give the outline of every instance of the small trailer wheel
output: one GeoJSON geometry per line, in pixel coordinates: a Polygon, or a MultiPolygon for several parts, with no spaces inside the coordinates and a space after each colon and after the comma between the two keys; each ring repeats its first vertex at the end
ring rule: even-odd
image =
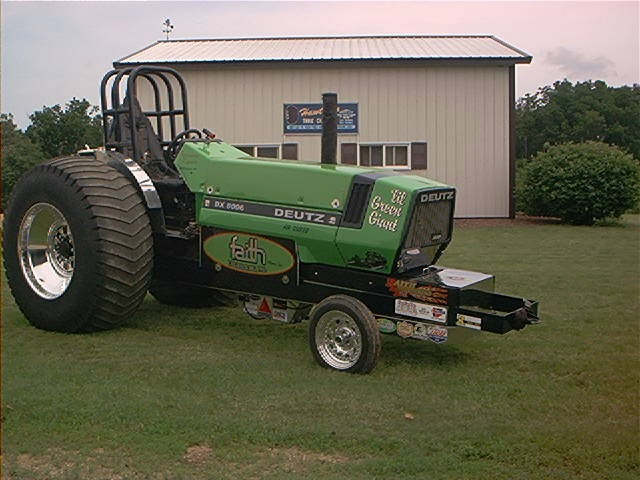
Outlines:
{"type": "Polygon", "coordinates": [[[310,316],[309,339],[311,350],[316,361],[323,367],[353,373],[369,373],[376,366],[381,347],[380,336],[376,320],[372,313],[360,300],[344,295],[335,295],[326,298],[316,305],[312,311],[310,316]]]}

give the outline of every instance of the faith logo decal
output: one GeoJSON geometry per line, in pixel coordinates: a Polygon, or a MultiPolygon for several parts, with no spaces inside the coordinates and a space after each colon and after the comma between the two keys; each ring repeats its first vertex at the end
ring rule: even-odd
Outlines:
{"type": "Polygon", "coordinates": [[[255,237],[250,237],[245,245],[239,245],[237,242],[239,236],[235,235],[231,239],[230,248],[232,261],[244,263],[252,265],[257,265],[264,266],[266,263],[266,251],[263,249],[258,247],[258,239],[255,237]]]}
{"type": "Polygon", "coordinates": [[[275,275],[285,273],[295,266],[294,256],[286,247],[275,241],[264,237],[238,232],[225,232],[213,235],[205,240],[203,244],[204,251],[207,256],[224,267],[240,272],[256,275],[275,275]]]}

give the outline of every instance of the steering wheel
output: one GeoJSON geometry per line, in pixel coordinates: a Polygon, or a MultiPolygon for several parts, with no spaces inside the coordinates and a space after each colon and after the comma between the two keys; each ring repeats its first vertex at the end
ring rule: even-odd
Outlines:
{"type": "Polygon", "coordinates": [[[167,148],[168,156],[172,164],[176,156],[179,145],[185,140],[189,138],[203,138],[203,134],[200,130],[196,129],[189,129],[180,132],[175,136],[167,148]]]}

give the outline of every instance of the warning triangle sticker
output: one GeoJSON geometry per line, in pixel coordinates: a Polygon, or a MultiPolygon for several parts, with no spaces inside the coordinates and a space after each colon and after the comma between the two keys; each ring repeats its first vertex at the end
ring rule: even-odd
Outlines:
{"type": "Polygon", "coordinates": [[[272,312],[270,307],[266,298],[264,298],[258,309],[258,311],[262,313],[271,314],[272,312]]]}

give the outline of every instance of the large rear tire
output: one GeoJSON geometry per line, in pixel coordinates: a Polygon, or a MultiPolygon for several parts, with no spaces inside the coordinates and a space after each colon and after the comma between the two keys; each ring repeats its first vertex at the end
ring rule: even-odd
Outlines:
{"type": "Polygon", "coordinates": [[[8,283],[18,306],[30,323],[41,329],[64,332],[84,332],[110,329],[120,326],[136,311],[146,294],[152,273],[153,259],[153,236],[145,204],[136,186],[121,173],[105,163],[91,157],[67,157],[50,161],[31,169],[14,187],[4,219],[3,252],[8,283]]]}

